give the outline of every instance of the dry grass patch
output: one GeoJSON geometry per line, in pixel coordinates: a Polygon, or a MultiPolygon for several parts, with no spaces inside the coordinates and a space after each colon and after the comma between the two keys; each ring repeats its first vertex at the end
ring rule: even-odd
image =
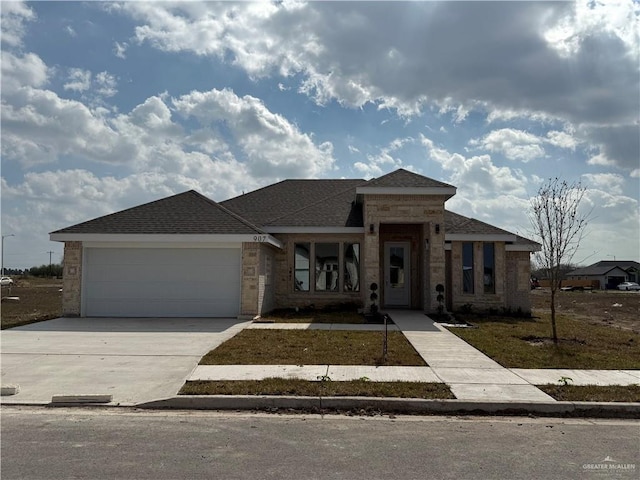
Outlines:
{"type": "Polygon", "coordinates": [[[270,330],[248,329],[241,332],[204,356],[200,361],[200,365],[232,365],[236,364],[267,365],[316,365],[320,364],[343,365],[354,365],[427,366],[424,361],[401,332],[389,332],[387,362],[382,361],[383,332],[361,331],[289,330],[270,330]]]}
{"type": "Polygon", "coordinates": [[[557,319],[559,346],[554,345],[550,338],[551,328],[549,316],[545,314],[539,318],[526,320],[502,317],[467,318],[479,328],[471,329],[449,329],[454,333],[502,365],[509,368],[566,368],[589,369],[640,369],[640,335],[636,333],[590,323],[560,314],[557,319]]]}
{"type": "Polygon", "coordinates": [[[640,385],[622,386],[599,386],[589,385],[585,386],[567,385],[556,385],[550,384],[537,387],[558,401],[576,401],[599,402],[640,402],[640,385]]]}
{"type": "Polygon", "coordinates": [[[180,391],[180,395],[280,395],[303,396],[354,396],[441,399],[451,399],[455,398],[448,387],[441,383],[399,382],[374,382],[361,380],[349,381],[309,381],[293,379],[270,378],[259,381],[192,381],[185,384],[180,391]]]}
{"type": "MultiPolygon", "coordinates": [[[[62,280],[30,277],[13,277],[15,284],[11,288],[10,295],[19,297],[20,301],[3,301],[1,308],[1,328],[5,329],[60,317],[62,313],[62,280]]],[[[9,288],[2,287],[2,296],[9,296],[9,288]]]]}
{"type": "Polygon", "coordinates": [[[260,318],[262,322],[285,323],[329,323],[352,324],[364,324],[364,319],[363,315],[359,314],[355,311],[341,311],[303,310],[297,312],[293,310],[277,310],[260,318]]]}

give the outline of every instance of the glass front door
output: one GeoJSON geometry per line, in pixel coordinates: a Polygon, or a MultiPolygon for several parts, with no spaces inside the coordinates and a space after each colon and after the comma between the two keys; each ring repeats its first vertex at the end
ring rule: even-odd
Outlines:
{"type": "Polygon", "coordinates": [[[409,242],[385,242],[385,252],[384,275],[385,279],[384,300],[384,305],[392,307],[410,307],[410,246],[409,242]]]}

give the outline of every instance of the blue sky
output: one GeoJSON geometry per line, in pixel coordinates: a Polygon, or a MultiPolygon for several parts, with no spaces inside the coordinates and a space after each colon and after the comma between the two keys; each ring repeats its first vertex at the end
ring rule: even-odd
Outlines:
{"type": "Polygon", "coordinates": [[[640,260],[640,144],[639,3],[619,0],[604,2],[218,2],[85,2],[2,2],[2,235],[16,235],[5,240],[5,266],[21,268],[48,262],[50,249],[59,262],[63,245],[47,240],[50,231],[192,188],[219,201],[285,178],[372,178],[402,167],[457,186],[458,194],[447,203],[447,209],[529,236],[528,205],[544,178],[559,176],[588,187],[582,206],[592,213],[587,235],[573,261],[586,264],[603,259],[640,260]]]}

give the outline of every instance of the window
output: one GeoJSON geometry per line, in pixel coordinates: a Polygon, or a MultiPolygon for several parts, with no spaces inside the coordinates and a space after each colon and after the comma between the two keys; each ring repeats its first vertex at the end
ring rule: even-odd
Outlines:
{"type": "Polygon", "coordinates": [[[356,243],[346,243],[344,246],[344,291],[351,292],[359,292],[360,290],[359,280],[360,248],[360,244],[356,243]]]}
{"type": "Polygon", "coordinates": [[[483,243],[483,259],[484,267],[483,271],[484,287],[484,293],[495,293],[495,256],[494,243],[483,243]]]}
{"type": "Polygon", "coordinates": [[[295,273],[294,286],[295,291],[309,291],[310,283],[310,243],[295,243],[294,264],[295,273]]]}
{"type": "Polygon", "coordinates": [[[360,244],[348,242],[306,242],[294,244],[294,278],[293,287],[296,292],[337,292],[341,290],[345,292],[360,292],[360,244]],[[342,271],[343,279],[339,278],[342,271]]]}
{"type": "Polygon", "coordinates": [[[474,293],[474,273],[473,242],[464,242],[462,245],[462,259],[463,267],[462,271],[463,277],[463,293],[474,293]]]}
{"type": "Polygon", "coordinates": [[[339,261],[339,243],[315,243],[315,291],[338,291],[339,261]]]}

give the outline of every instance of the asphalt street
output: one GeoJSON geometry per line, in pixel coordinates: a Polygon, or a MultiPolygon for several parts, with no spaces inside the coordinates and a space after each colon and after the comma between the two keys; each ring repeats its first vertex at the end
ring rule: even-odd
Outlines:
{"type": "Polygon", "coordinates": [[[638,478],[640,466],[640,422],[635,420],[560,419],[519,417],[359,416],[208,412],[204,411],[142,411],[131,409],[46,408],[3,406],[1,432],[2,480],[15,479],[233,479],[399,479],[531,479],[638,478]]]}

